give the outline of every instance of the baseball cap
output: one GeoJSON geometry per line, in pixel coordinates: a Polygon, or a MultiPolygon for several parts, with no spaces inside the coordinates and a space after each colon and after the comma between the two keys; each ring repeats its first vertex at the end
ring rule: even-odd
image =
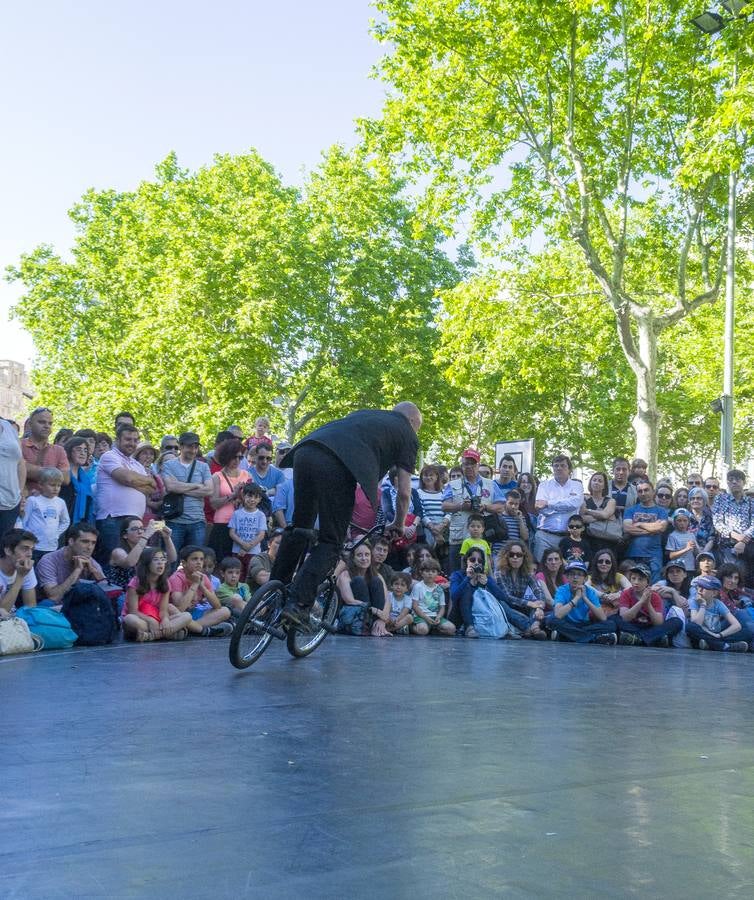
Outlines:
{"type": "Polygon", "coordinates": [[[629,572],[637,572],[641,574],[649,580],[651,577],[651,571],[649,567],[642,563],[635,563],[630,567],[629,572]]]}
{"type": "Polygon", "coordinates": [[[480,454],[478,450],[472,447],[468,447],[463,451],[462,456],[463,459],[471,459],[478,463],[481,458],[480,454]]]}
{"type": "Polygon", "coordinates": [[[277,443],[276,448],[278,451],[283,450],[291,449],[292,445],[288,440],[282,440],[277,443]]]}
{"type": "Polygon", "coordinates": [[[570,560],[565,566],[564,570],[566,573],[570,571],[578,571],[586,574],[588,570],[586,565],[582,561],[578,560],[570,560]]]}
{"type": "Polygon", "coordinates": [[[703,588],[715,590],[722,590],[722,583],[716,576],[699,576],[695,581],[697,588],[703,588]]]}
{"type": "Polygon", "coordinates": [[[714,563],[715,559],[714,554],[708,551],[701,551],[696,557],[697,562],[702,559],[705,558],[711,559],[714,563]]]}
{"type": "Polygon", "coordinates": [[[692,515],[688,509],[682,507],[676,509],[672,514],[671,519],[674,521],[676,517],[680,516],[684,516],[690,519],[692,515]]]}
{"type": "Polygon", "coordinates": [[[196,433],[192,432],[185,432],[180,435],[179,440],[179,444],[183,445],[184,444],[188,445],[193,444],[200,444],[200,438],[196,433]]]}

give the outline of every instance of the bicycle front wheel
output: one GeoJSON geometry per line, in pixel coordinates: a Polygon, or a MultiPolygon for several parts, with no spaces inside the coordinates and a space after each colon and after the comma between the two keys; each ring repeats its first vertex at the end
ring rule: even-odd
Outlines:
{"type": "Polygon", "coordinates": [[[278,622],[284,601],[285,589],[281,581],[271,581],[257,589],[247,603],[235,625],[229,647],[229,658],[232,665],[239,669],[246,669],[259,659],[266,649],[273,636],[268,629],[275,626],[278,622]]]}
{"type": "Polygon", "coordinates": [[[297,658],[303,658],[313,652],[322,642],[328,634],[328,630],[322,626],[322,622],[332,628],[337,617],[338,607],[338,601],[333,580],[328,580],[320,589],[310,616],[311,627],[304,631],[289,625],[287,637],[287,648],[291,655],[297,658]]]}

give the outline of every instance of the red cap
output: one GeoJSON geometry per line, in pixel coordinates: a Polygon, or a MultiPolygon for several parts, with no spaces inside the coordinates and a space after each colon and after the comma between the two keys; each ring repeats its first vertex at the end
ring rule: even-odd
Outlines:
{"type": "Polygon", "coordinates": [[[472,447],[470,447],[462,452],[462,458],[472,459],[479,464],[481,457],[479,451],[472,447]]]}

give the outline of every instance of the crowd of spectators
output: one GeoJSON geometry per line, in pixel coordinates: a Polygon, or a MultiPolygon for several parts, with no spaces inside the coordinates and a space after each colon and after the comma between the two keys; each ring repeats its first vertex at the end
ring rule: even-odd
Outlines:
{"type": "MultiPolygon", "coordinates": [[[[574,477],[570,457],[560,453],[551,460],[551,476],[540,481],[531,472],[518,472],[513,457],[504,455],[495,470],[470,446],[456,465],[425,464],[416,476],[403,537],[366,542],[341,560],[336,574],[340,608],[337,625],[344,635],[483,637],[491,602],[508,638],[705,649],[745,653],[754,641],[754,499],[746,491],[743,471],[728,470],[724,490],[718,479],[691,472],[681,486],[664,477],[652,484],[644,460],[615,457],[610,472],[594,472],[585,483],[574,477]]],[[[206,454],[195,431],[163,436],[158,445],[145,441],[131,413],[121,413],[114,420],[114,437],[88,428],[59,430],[52,441],[53,415],[48,408],[32,411],[22,432],[15,423],[0,419],[0,619],[41,604],[58,611],[78,595],[101,591],[115,607],[123,637],[137,642],[227,635],[256,588],[268,581],[284,529],[292,520],[295,504],[291,472],[279,465],[291,444],[271,438],[268,419],[260,417],[248,438],[237,425],[220,432],[206,454]]],[[[397,473],[389,472],[383,482],[377,511],[358,489],[353,516],[352,538],[394,518],[397,473]]]]}

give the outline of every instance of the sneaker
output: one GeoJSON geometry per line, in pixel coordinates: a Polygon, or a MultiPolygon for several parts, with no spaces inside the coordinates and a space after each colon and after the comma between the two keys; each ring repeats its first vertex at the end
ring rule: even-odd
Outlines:
{"type": "Polygon", "coordinates": [[[618,641],[620,645],[625,646],[633,646],[640,645],[642,642],[639,636],[631,633],[621,633],[618,641]]]}
{"type": "Polygon", "coordinates": [[[465,629],[465,638],[478,638],[479,636],[477,630],[472,626],[470,626],[465,629]]]}
{"type": "Polygon", "coordinates": [[[698,649],[703,650],[708,650],[711,648],[705,639],[700,639],[698,642],[698,649]]]}
{"type": "Polygon", "coordinates": [[[177,641],[182,641],[188,638],[189,632],[185,627],[176,631],[172,636],[172,640],[177,641]]]}
{"type": "Polygon", "coordinates": [[[594,643],[605,645],[614,646],[616,645],[618,641],[615,633],[600,635],[595,638],[594,643]]]}
{"type": "Polygon", "coordinates": [[[550,631],[550,640],[553,641],[557,641],[558,639],[558,631],[554,629],[550,631]]]}
{"type": "Polygon", "coordinates": [[[526,637],[532,640],[547,640],[547,634],[541,629],[536,629],[525,634],[525,638],[526,637]]]}
{"type": "Polygon", "coordinates": [[[743,653],[748,652],[749,648],[748,644],[744,641],[739,641],[730,643],[727,648],[729,652],[741,652],[743,653]]]}
{"type": "Polygon", "coordinates": [[[233,625],[229,622],[225,621],[216,625],[208,626],[208,635],[214,637],[229,637],[233,632],[233,625]]]}
{"type": "Polygon", "coordinates": [[[506,636],[507,640],[522,640],[523,636],[520,631],[516,628],[512,626],[509,630],[506,636]]]}
{"type": "Polygon", "coordinates": [[[309,627],[310,621],[310,613],[309,609],[305,608],[294,602],[288,602],[283,608],[281,614],[282,618],[297,627],[305,629],[309,627]]]}

